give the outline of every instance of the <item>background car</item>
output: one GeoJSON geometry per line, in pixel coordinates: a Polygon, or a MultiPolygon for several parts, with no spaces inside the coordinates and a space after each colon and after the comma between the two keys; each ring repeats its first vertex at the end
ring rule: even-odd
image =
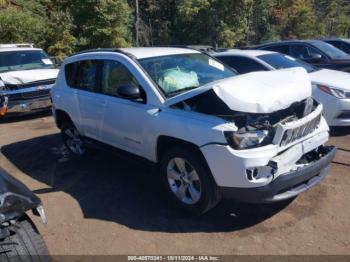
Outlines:
{"type": "Polygon", "coordinates": [[[335,47],[334,46],[319,40],[294,40],[288,41],[277,42],[259,45],[251,48],[252,49],[259,49],[273,51],[283,53],[291,56],[318,67],[350,72],[350,55],[335,47]]]}
{"type": "Polygon", "coordinates": [[[258,71],[266,71],[297,67],[303,67],[309,74],[313,84],[313,97],[324,105],[324,115],[327,121],[330,126],[350,126],[350,73],[342,72],[334,70],[324,69],[320,69],[284,54],[269,51],[259,50],[229,50],[224,52],[214,54],[214,56],[233,68],[242,74],[258,71]]]}
{"type": "Polygon", "coordinates": [[[343,51],[348,54],[350,54],[350,39],[347,39],[336,38],[332,39],[327,39],[321,40],[328,43],[343,51]]]}
{"type": "Polygon", "coordinates": [[[45,52],[39,48],[34,48],[32,44],[4,44],[0,46],[0,117],[28,113],[36,111],[49,110],[51,106],[50,91],[52,86],[55,82],[58,72],[58,70],[45,52]]]}

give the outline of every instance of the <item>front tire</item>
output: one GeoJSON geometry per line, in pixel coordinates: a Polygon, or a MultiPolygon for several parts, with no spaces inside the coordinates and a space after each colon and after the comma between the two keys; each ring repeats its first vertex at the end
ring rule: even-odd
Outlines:
{"type": "Polygon", "coordinates": [[[175,205],[195,215],[201,215],[217,205],[221,198],[221,195],[209,169],[202,155],[198,151],[191,148],[182,148],[176,147],[170,149],[166,152],[161,160],[160,167],[161,178],[163,186],[166,192],[175,205]]]}
{"type": "Polygon", "coordinates": [[[10,236],[4,239],[0,240],[0,261],[8,262],[17,261],[24,261],[47,262],[51,261],[47,248],[42,237],[38,232],[36,228],[28,216],[25,215],[24,217],[16,222],[12,225],[8,227],[9,232],[10,236]]]}

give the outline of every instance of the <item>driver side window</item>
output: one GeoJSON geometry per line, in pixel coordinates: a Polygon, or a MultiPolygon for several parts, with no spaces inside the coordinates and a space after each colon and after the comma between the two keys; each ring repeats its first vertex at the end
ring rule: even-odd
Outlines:
{"type": "Polygon", "coordinates": [[[316,56],[317,55],[321,55],[323,60],[325,58],[319,51],[314,48],[304,45],[300,45],[300,44],[298,45],[291,45],[290,48],[290,55],[294,57],[302,60],[306,59],[310,59],[316,56]]]}
{"type": "Polygon", "coordinates": [[[139,85],[136,79],[135,78],[124,65],[117,61],[111,60],[105,60],[104,63],[102,71],[101,92],[104,94],[119,97],[118,92],[118,88],[124,85],[134,85],[138,86],[139,85]]]}

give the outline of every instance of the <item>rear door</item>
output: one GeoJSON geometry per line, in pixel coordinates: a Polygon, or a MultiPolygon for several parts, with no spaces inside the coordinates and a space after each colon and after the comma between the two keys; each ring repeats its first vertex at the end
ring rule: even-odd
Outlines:
{"type": "Polygon", "coordinates": [[[76,91],[76,95],[78,99],[79,108],[80,116],[80,132],[84,135],[93,139],[100,140],[100,132],[102,121],[104,109],[106,104],[105,97],[99,93],[101,82],[101,72],[102,68],[103,60],[97,60],[92,59],[88,60],[83,60],[76,63],[74,86],[76,91]]]}

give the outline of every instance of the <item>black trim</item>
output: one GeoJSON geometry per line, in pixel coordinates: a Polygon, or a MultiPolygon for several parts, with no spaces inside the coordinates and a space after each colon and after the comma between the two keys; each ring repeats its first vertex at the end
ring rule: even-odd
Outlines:
{"type": "Polygon", "coordinates": [[[85,136],[81,137],[88,147],[97,149],[116,154],[121,157],[136,161],[142,162],[155,168],[157,164],[157,163],[154,162],[148,159],[143,157],[127,151],[113,146],[99,141],[85,136]]]}
{"type": "Polygon", "coordinates": [[[328,167],[331,162],[334,158],[336,153],[336,148],[332,146],[330,147],[322,147],[326,153],[322,158],[308,165],[307,166],[280,176],[267,185],[262,187],[252,188],[241,188],[221,187],[221,189],[225,198],[233,198],[244,202],[257,203],[265,203],[281,201],[294,197],[319,183],[327,175],[328,167]]]}

